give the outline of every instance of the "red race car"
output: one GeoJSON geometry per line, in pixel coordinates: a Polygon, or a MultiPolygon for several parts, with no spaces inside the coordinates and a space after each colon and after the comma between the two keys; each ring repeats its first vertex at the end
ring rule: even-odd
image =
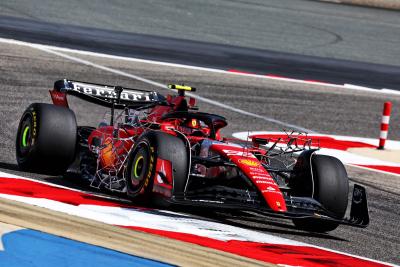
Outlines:
{"type": "Polygon", "coordinates": [[[92,186],[108,192],[126,193],[131,199],[142,198],[163,205],[181,205],[252,211],[267,215],[291,219],[299,229],[316,232],[332,231],[341,223],[364,228],[370,223],[365,189],[359,185],[354,185],[350,216],[344,219],[348,204],[349,183],[346,171],[342,163],[336,158],[315,153],[313,142],[305,133],[287,132],[287,139],[268,140],[254,136],[247,142],[221,137],[221,129],[229,123],[221,116],[197,111],[194,98],[184,96],[186,91],[195,91],[191,87],[180,85],[169,85],[169,89],[177,89],[177,95],[164,96],[156,92],[67,80],[55,81],[54,89],[50,91],[53,104],[34,103],[29,106],[22,116],[19,126],[16,141],[16,152],[18,164],[22,170],[58,174],[76,173],[92,186]],[[93,103],[110,108],[109,119],[101,123],[97,128],[86,126],[77,126],[75,115],[68,105],[67,95],[72,95],[93,103]]]}

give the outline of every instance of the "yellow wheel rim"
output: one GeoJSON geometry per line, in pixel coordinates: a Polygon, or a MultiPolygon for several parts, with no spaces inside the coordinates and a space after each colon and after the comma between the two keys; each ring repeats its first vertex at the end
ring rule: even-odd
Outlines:
{"type": "Polygon", "coordinates": [[[144,157],[143,156],[139,156],[136,161],[134,165],[134,175],[135,177],[139,177],[138,172],[138,170],[139,162],[143,161],[144,157]]]}

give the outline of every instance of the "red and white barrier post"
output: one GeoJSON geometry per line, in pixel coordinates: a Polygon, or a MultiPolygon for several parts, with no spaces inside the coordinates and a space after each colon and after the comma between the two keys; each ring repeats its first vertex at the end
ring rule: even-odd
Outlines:
{"type": "Polygon", "coordinates": [[[383,150],[384,148],[388,133],[389,127],[390,116],[391,110],[391,106],[392,106],[391,102],[385,102],[384,105],[382,118],[381,123],[380,132],[380,136],[378,149],[383,150]]]}

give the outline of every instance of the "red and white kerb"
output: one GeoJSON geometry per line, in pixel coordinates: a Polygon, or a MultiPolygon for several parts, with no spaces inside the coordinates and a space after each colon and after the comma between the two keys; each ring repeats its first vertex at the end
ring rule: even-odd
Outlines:
{"type": "Polygon", "coordinates": [[[380,134],[379,145],[378,149],[384,149],[385,143],[385,142],[387,138],[389,127],[389,123],[391,110],[391,106],[392,106],[391,102],[385,102],[384,105],[382,118],[381,123],[381,129],[380,134]]]}

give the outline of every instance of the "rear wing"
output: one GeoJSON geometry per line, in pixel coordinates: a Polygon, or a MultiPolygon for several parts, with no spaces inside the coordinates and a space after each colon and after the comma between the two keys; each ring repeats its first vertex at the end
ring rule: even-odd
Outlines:
{"type": "Polygon", "coordinates": [[[56,105],[68,107],[67,95],[72,95],[92,103],[100,105],[105,107],[121,109],[128,107],[136,108],[165,100],[164,96],[154,91],[149,91],[138,89],[134,89],[117,86],[74,81],[65,79],[63,80],[59,80],[54,83],[54,89],[49,91],[53,102],[56,105]]]}

